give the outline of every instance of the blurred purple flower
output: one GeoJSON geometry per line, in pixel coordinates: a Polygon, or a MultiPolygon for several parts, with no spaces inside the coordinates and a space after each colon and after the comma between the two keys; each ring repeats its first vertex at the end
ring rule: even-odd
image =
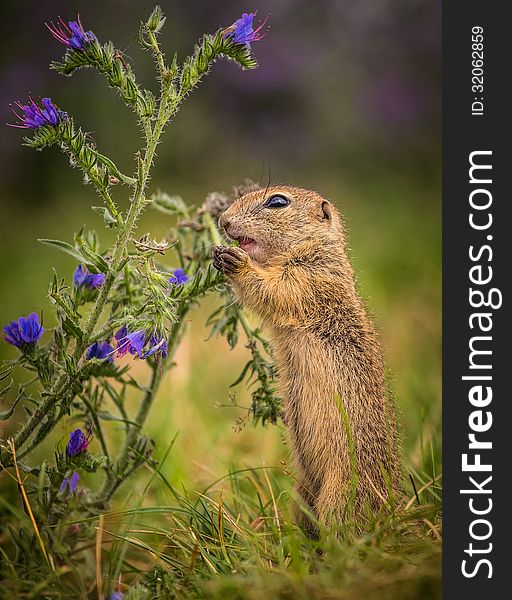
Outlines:
{"type": "Polygon", "coordinates": [[[125,337],[128,332],[127,327],[126,325],[123,325],[114,335],[117,345],[121,339],[125,337]]]}
{"type": "MultiPolygon", "coordinates": [[[[67,529],[66,533],[69,535],[76,535],[80,530],[81,529],[80,524],[76,523],[72,523],[67,529]]],[[[61,487],[62,489],[62,484],[61,487]]]]}
{"type": "Polygon", "coordinates": [[[97,274],[91,273],[84,265],[79,265],[76,269],[73,276],[73,282],[75,287],[80,288],[96,289],[104,283],[105,279],[105,275],[101,273],[97,274]]]}
{"type": "Polygon", "coordinates": [[[90,436],[86,436],[79,428],[70,433],[69,441],[66,447],[66,452],[67,456],[73,457],[87,450],[90,440],[90,436]]]}
{"type": "Polygon", "coordinates": [[[183,269],[179,268],[173,271],[173,275],[169,278],[169,281],[170,285],[176,285],[176,286],[184,284],[189,280],[189,278],[186,274],[183,269]]]}
{"type": "Polygon", "coordinates": [[[122,592],[118,591],[115,591],[110,595],[109,600],[123,600],[124,596],[122,592]]]}
{"type": "Polygon", "coordinates": [[[69,490],[72,494],[74,492],[77,486],[79,478],[79,474],[77,472],[73,472],[73,473],[69,479],[68,478],[64,478],[58,491],[62,493],[67,489],[65,488],[69,487],[69,490]]]}
{"type": "Polygon", "coordinates": [[[3,331],[5,335],[5,341],[21,349],[24,344],[35,344],[40,338],[44,332],[44,328],[39,322],[39,317],[36,313],[32,313],[27,317],[20,317],[17,321],[13,321],[4,327],[3,331]]]}
{"type": "Polygon", "coordinates": [[[142,358],[146,358],[152,355],[158,351],[164,359],[167,358],[168,350],[167,340],[163,337],[158,338],[155,334],[150,339],[149,343],[150,347],[144,354],[142,358]]]}
{"type": "Polygon", "coordinates": [[[37,129],[46,125],[56,126],[67,118],[68,115],[54,106],[50,98],[42,98],[41,102],[44,108],[40,108],[31,97],[29,105],[23,105],[19,102],[14,103],[25,114],[19,115],[14,109],[13,114],[18,118],[20,122],[16,124],[8,124],[13,127],[22,128],[37,129]]]}
{"type": "Polygon", "coordinates": [[[138,354],[142,359],[143,349],[145,342],[145,333],[143,330],[139,330],[129,333],[125,325],[114,335],[117,341],[116,351],[118,356],[123,356],[128,352],[133,355],[138,354]]]}
{"type": "Polygon", "coordinates": [[[13,321],[7,325],[3,327],[4,337],[5,341],[18,348],[21,348],[23,341],[20,330],[18,321],[13,321]]]}
{"type": "Polygon", "coordinates": [[[155,333],[150,336],[143,330],[139,330],[129,333],[125,325],[114,336],[117,342],[116,348],[117,356],[123,356],[128,352],[133,355],[138,355],[140,359],[145,359],[154,354],[159,352],[163,358],[167,357],[168,348],[166,338],[155,333]]]}
{"type": "Polygon", "coordinates": [[[87,349],[86,358],[89,360],[95,358],[103,360],[113,361],[113,356],[114,350],[107,341],[102,342],[95,342],[87,349]]]}
{"type": "Polygon", "coordinates": [[[84,50],[87,45],[94,42],[97,38],[92,31],[85,31],[81,23],[79,15],[77,17],[77,21],[70,21],[66,24],[59,16],[59,21],[56,25],[52,22],[44,23],[54,38],[68,47],[78,51],[84,50]]]}
{"type": "Polygon", "coordinates": [[[246,44],[250,49],[252,41],[253,42],[261,40],[265,34],[260,32],[260,31],[266,23],[268,19],[268,15],[259,25],[254,31],[253,26],[253,20],[256,13],[243,13],[241,17],[230,26],[223,30],[223,38],[231,38],[235,44],[246,44]]]}

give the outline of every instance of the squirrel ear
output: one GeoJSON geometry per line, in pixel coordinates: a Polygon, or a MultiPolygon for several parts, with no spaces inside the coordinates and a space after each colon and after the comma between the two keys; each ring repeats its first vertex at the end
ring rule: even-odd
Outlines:
{"type": "Polygon", "coordinates": [[[318,218],[322,221],[331,221],[332,217],[332,210],[330,205],[328,201],[323,200],[320,205],[317,209],[317,214],[318,218]]]}

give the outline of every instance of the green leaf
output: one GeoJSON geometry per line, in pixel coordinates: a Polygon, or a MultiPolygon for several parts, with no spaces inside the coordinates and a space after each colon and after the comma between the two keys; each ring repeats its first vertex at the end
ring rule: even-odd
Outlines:
{"type": "Polygon", "coordinates": [[[93,149],[96,157],[106,168],[112,175],[128,185],[133,185],[136,183],[136,179],[125,175],[122,173],[120,171],[112,160],[106,156],[100,153],[95,149],[93,149]]]}
{"type": "Polygon", "coordinates": [[[258,64],[251,54],[251,49],[244,44],[235,44],[232,38],[224,38],[221,32],[218,32],[212,43],[214,49],[217,53],[238,63],[241,68],[245,70],[257,68],[258,64]]]}
{"type": "Polygon", "coordinates": [[[83,254],[73,246],[66,242],[58,240],[39,238],[38,241],[43,244],[57,249],[68,254],[72,256],[81,263],[87,262],[83,254]]]}
{"type": "Polygon", "coordinates": [[[106,207],[96,206],[91,207],[93,211],[103,216],[104,222],[107,227],[112,228],[118,225],[117,221],[106,207]]]}
{"type": "Polygon", "coordinates": [[[8,378],[11,374],[13,370],[13,367],[9,365],[5,366],[2,365],[2,367],[0,367],[0,381],[2,381],[8,378]]]}
{"type": "Polygon", "coordinates": [[[148,118],[154,116],[155,106],[155,98],[153,94],[148,90],[144,90],[143,95],[138,94],[137,100],[137,104],[139,113],[143,116],[148,118]]]}
{"type": "Polygon", "coordinates": [[[10,390],[14,382],[15,381],[11,379],[11,381],[5,386],[1,389],[0,390],[0,400],[4,400],[3,399],[7,394],[10,390]]]}
{"type": "Polygon", "coordinates": [[[171,196],[165,192],[158,190],[155,194],[152,194],[150,199],[154,208],[166,214],[175,215],[188,216],[188,211],[187,206],[181,197],[177,195],[171,196]]]}
{"type": "Polygon", "coordinates": [[[61,63],[56,61],[50,64],[50,68],[63,75],[70,75],[77,69],[92,66],[90,57],[84,52],[78,52],[72,49],[68,49],[61,63]]]}
{"type": "Polygon", "coordinates": [[[88,247],[84,245],[81,248],[83,255],[87,258],[86,262],[88,265],[92,263],[92,264],[100,273],[107,274],[110,270],[109,264],[107,262],[103,257],[92,250],[88,247]]]}
{"type": "MultiPolygon", "coordinates": [[[[10,419],[14,413],[17,406],[21,399],[25,397],[24,391],[20,387],[20,390],[17,396],[13,402],[10,408],[5,411],[0,412],[0,421],[4,421],[10,419]]],[[[9,389],[6,390],[6,394],[8,392],[11,386],[12,382],[8,387],[9,389]]],[[[4,392],[5,388],[1,391],[4,392]]]]}
{"type": "Polygon", "coordinates": [[[71,336],[77,339],[83,339],[84,333],[77,323],[75,323],[72,319],[67,316],[63,316],[61,320],[63,331],[69,336],[71,336]]]}
{"type": "Polygon", "coordinates": [[[107,421],[119,422],[131,425],[140,428],[140,425],[136,422],[118,417],[106,411],[98,411],[97,414],[98,418],[102,420],[107,421]]]}
{"type": "Polygon", "coordinates": [[[24,145],[39,150],[49,147],[58,142],[62,139],[62,135],[66,128],[64,123],[57,126],[46,125],[34,131],[32,138],[24,137],[24,145]]]}
{"type": "Polygon", "coordinates": [[[40,471],[40,467],[31,467],[27,465],[24,463],[18,461],[17,463],[20,470],[25,473],[30,474],[37,476],[39,475],[40,471]]]}
{"type": "Polygon", "coordinates": [[[160,6],[156,5],[147,21],[146,25],[149,31],[156,33],[160,31],[164,24],[166,19],[160,6]]]}
{"type": "Polygon", "coordinates": [[[247,362],[239,376],[229,387],[234,387],[241,383],[245,377],[248,371],[251,367],[253,363],[252,359],[247,362]]]}

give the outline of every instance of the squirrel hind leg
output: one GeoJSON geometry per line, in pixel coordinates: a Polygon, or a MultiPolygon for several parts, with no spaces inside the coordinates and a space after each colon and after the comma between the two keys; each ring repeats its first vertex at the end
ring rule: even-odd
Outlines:
{"type": "Polygon", "coordinates": [[[329,530],[340,533],[347,526],[356,525],[355,518],[358,512],[362,500],[360,496],[361,492],[357,486],[357,480],[353,481],[344,477],[338,472],[332,472],[325,477],[320,488],[315,504],[315,512],[318,516],[320,523],[329,530]]]}
{"type": "Polygon", "coordinates": [[[367,528],[372,518],[384,506],[382,497],[377,498],[370,490],[363,488],[358,480],[343,477],[339,472],[332,472],[324,480],[320,488],[315,504],[314,509],[322,526],[336,535],[342,537],[350,532],[358,534],[367,528]]]}
{"type": "Polygon", "coordinates": [[[294,518],[296,523],[304,532],[307,537],[311,539],[319,539],[318,516],[315,507],[316,499],[311,490],[311,486],[304,482],[299,482],[295,489],[299,497],[299,498],[294,507],[294,518]]]}

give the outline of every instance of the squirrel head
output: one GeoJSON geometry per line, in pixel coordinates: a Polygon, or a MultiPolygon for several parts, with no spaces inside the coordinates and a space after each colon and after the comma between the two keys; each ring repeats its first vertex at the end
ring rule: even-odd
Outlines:
{"type": "Polygon", "coordinates": [[[316,192],[289,186],[278,185],[266,188],[262,188],[246,193],[233,203],[220,217],[219,224],[230,238],[239,242],[241,247],[257,263],[264,264],[276,256],[285,254],[291,256],[296,252],[303,254],[310,248],[315,252],[324,247],[331,253],[338,249],[343,251],[345,245],[343,227],[339,213],[333,205],[316,192]]]}

